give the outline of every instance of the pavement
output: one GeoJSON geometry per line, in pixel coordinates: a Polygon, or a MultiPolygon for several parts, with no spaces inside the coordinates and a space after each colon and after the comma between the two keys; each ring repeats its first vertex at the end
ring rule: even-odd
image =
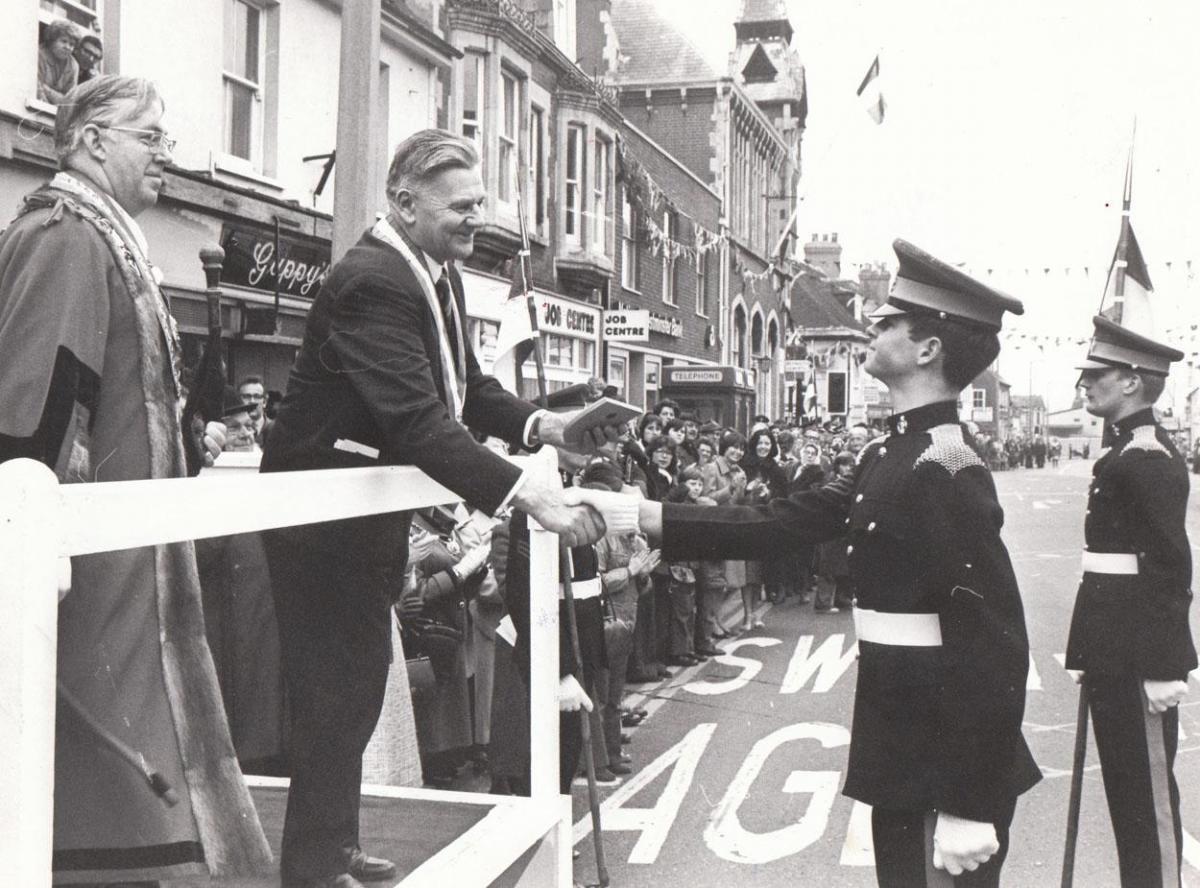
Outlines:
{"type": "MultiPolygon", "coordinates": [[[[857,669],[850,612],[822,616],[791,598],[782,605],[760,607],[765,626],[720,644],[724,654],[659,684],[635,688],[631,703],[644,705],[651,715],[633,734],[634,771],[618,787],[602,788],[602,831],[611,885],[632,888],[810,885],[834,888],[875,885],[868,808],[841,795],[857,669]]],[[[1079,570],[1086,491],[1092,463],[1073,459],[1054,468],[996,473],[995,481],[1006,516],[1004,534],[1022,592],[1032,647],[1024,732],[1045,778],[1018,803],[1004,883],[1011,886],[1057,886],[1060,881],[1078,690],[1061,665],[1079,570]]],[[[1089,743],[1074,884],[1096,888],[1118,885],[1115,853],[1094,745],[1089,743]]],[[[1191,697],[1181,706],[1181,740],[1176,764],[1185,830],[1184,883],[1200,887],[1200,676],[1193,676],[1191,697]]],[[[596,881],[586,789],[574,789],[577,881],[596,881]]],[[[1188,522],[1192,542],[1200,541],[1200,503],[1192,496],[1188,522]]],[[[1200,608],[1192,607],[1193,634],[1200,639],[1200,608]]]]}

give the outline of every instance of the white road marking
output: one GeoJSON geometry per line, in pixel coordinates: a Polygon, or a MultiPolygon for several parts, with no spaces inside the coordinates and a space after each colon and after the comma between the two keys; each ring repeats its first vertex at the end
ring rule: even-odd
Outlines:
{"type": "Polygon", "coordinates": [[[1042,681],[1033,656],[1032,652],[1029,653],[1029,670],[1027,680],[1027,691],[1039,691],[1043,690],[1042,681]]]}
{"type": "Polygon", "coordinates": [[[730,693],[746,686],[761,670],[764,665],[761,661],[744,657],[735,656],[732,652],[744,646],[766,648],[781,644],[781,639],[765,637],[751,637],[734,640],[726,643],[720,656],[713,658],[712,662],[742,668],[739,676],[722,681],[692,681],[683,686],[689,692],[699,695],[717,695],[730,693]]]}
{"type": "Polygon", "coordinates": [[[781,788],[784,793],[811,793],[810,803],[797,823],[768,832],[754,833],[742,827],[738,812],[766,760],[780,745],[797,740],[815,739],[825,748],[847,745],[850,739],[849,730],[839,725],[824,723],[802,723],[781,728],[758,741],[745,760],[713,814],[704,833],[704,841],[717,857],[733,862],[751,864],[765,864],[799,852],[819,840],[825,831],[842,776],[840,771],[791,771],[781,788]]]}
{"type": "Polygon", "coordinates": [[[844,654],[841,649],[846,636],[841,633],[829,635],[815,653],[810,654],[814,638],[811,634],[800,637],[780,688],[780,694],[793,694],[801,690],[815,674],[812,693],[823,693],[828,692],[855,660],[858,653],[857,642],[852,642],[844,654]]]}
{"type": "MultiPolygon", "coordinates": [[[[699,762],[717,727],[716,723],[706,723],[695,726],[676,744],[629,779],[601,804],[601,823],[604,832],[633,831],[641,833],[628,858],[628,863],[648,865],[655,863],[693,780],[699,762]],[[652,808],[628,808],[625,804],[669,767],[673,769],[666,787],[652,808]]],[[[577,844],[592,832],[590,812],[573,826],[573,844],[577,844]]]]}
{"type": "Polygon", "coordinates": [[[853,805],[839,861],[841,866],[874,866],[873,836],[871,822],[871,806],[856,800],[853,805]]]}

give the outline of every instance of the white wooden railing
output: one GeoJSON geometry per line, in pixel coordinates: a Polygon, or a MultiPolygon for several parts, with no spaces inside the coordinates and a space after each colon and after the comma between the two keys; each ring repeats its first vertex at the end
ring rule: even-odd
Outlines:
{"type": "MultiPolygon", "coordinates": [[[[29,887],[51,884],[57,594],[67,557],[452,503],[459,498],[413,467],[384,467],[251,475],[246,471],[205,473],[199,478],[60,485],[50,469],[34,460],[20,459],[0,464],[0,855],[10,884],[29,887]]],[[[570,800],[558,794],[557,626],[558,538],[531,522],[531,798],[364,786],[366,794],[493,806],[487,816],[403,879],[404,888],[487,886],[530,848],[538,846],[522,884],[548,886],[571,885],[570,800]]],[[[513,459],[527,470],[557,484],[555,452],[547,447],[538,456],[513,459]]],[[[258,779],[259,786],[287,783],[258,779]]]]}

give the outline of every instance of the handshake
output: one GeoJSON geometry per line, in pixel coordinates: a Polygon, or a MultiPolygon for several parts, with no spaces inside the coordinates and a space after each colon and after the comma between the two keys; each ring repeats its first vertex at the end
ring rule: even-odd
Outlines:
{"type": "Polygon", "coordinates": [[[569,547],[593,543],[607,534],[617,535],[635,532],[641,529],[640,510],[643,501],[636,497],[620,493],[584,488],[551,489],[535,482],[529,481],[521,486],[514,498],[514,505],[534,518],[542,527],[559,535],[569,547]]]}

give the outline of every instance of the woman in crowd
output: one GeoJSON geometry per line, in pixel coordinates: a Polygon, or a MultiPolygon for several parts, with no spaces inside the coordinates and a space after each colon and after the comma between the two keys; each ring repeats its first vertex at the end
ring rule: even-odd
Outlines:
{"type": "MultiPolygon", "coordinates": [[[[747,479],[744,495],[746,504],[755,505],[763,504],[776,497],[786,496],[787,482],[777,460],[778,447],[767,429],[760,429],[752,434],[741,463],[747,479]]],[[[753,603],[753,595],[757,588],[765,585],[767,594],[773,602],[780,603],[785,596],[786,564],[782,558],[776,557],[764,561],[747,563],[747,589],[753,603]]]]}
{"type": "MultiPolygon", "coordinates": [[[[710,498],[719,505],[735,505],[741,503],[746,484],[746,476],[739,463],[744,453],[745,438],[737,431],[729,431],[720,436],[719,454],[701,469],[704,482],[703,495],[710,498]]],[[[724,561],[726,595],[741,595],[743,604],[742,632],[753,628],[753,608],[745,593],[746,581],[746,563],[742,561],[724,561]]],[[[714,637],[722,637],[723,630],[714,637]]]]}
{"type": "Polygon", "coordinates": [[[38,98],[42,101],[56,105],[62,102],[65,95],[78,84],[79,66],[74,56],[77,40],[75,28],[69,21],[57,20],[47,26],[39,51],[38,66],[38,98]]]}
{"type": "Polygon", "coordinates": [[[475,598],[487,573],[490,550],[490,532],[482,535],[468,522],[461,522],[457,528],[434,509],[419,513],[414,523],[422,521],[434,540],[416,539],[412,548],[422,554],[419,560],[413,558],[413,583],[403,593],[398,607],[403,624],[414,628],[415,648],[428,654],[437,680],[433,688],[413,690],[413,708],[425,781],[436,785],[448,783],[465,759],[475,740],[471,709],[473,662],[471,647],[473,634],[467,603],[475,598]]]}

